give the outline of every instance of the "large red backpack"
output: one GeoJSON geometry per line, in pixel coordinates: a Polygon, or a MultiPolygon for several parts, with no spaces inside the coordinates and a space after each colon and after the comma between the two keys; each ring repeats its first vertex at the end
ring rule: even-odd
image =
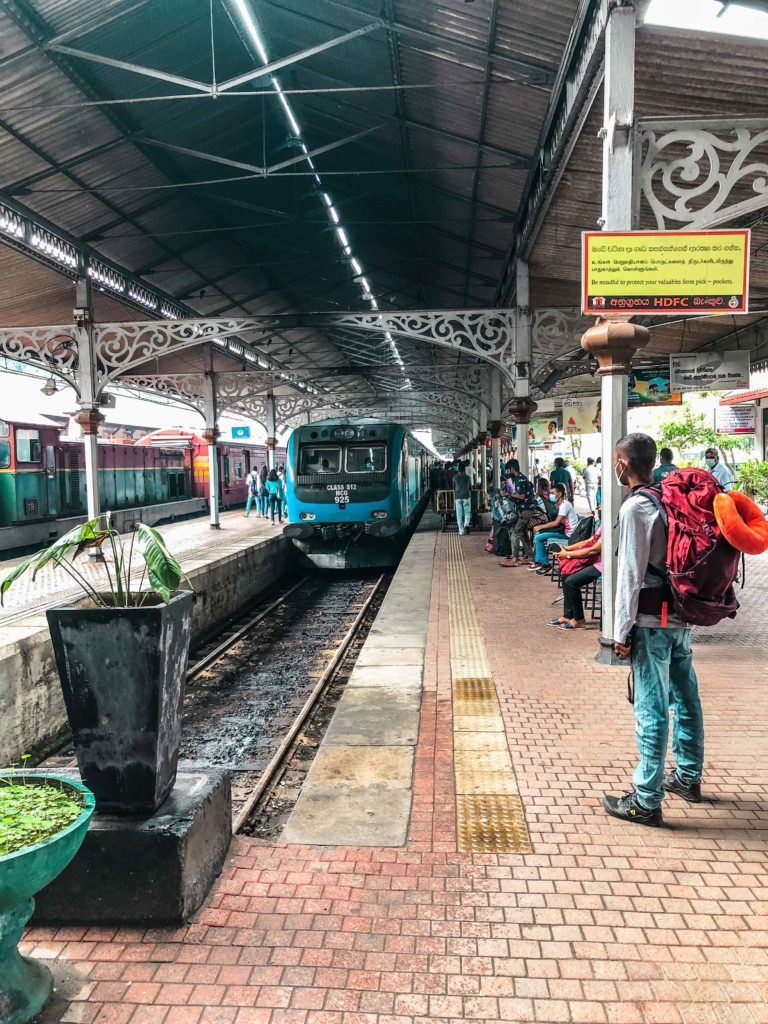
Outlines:
{"type": "Polygon", "coordinates": [[[709,471],[693,468],[682,468],[665,476],[659,488],[639,488],[632,493],[647,496],[658,508],[667,528],[667,555],[666,576],[674,612],[687,623],[705,626],[715,625],[723,619],[735,617],[739,605],[733,587],[741,555],[723,536],[715,518],[713,505],[715,496],[724,491],[709,471]]]}

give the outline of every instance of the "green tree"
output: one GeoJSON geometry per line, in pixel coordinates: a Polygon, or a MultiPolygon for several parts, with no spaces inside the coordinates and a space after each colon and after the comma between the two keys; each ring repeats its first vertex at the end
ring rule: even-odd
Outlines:
{"type": "Polygon", "coordinates": [[[679,452],[683,452],[691,449],[715,447],[719,452],[724,462],[733,470],[736,465],[736,452],[741,451],[751,451],[753,447],[752,435],[737,435],[717,434],[712,426],[708,426],[703,413],[696,413],[692,406],[685,404],[680,412],[669,417],[661,423],[658,434],[661,444],[670,447],[679,452]]]}

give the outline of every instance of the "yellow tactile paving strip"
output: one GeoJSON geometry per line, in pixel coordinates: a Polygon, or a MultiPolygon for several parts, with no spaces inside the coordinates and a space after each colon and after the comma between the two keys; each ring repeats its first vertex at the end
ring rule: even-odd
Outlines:
{"type": "Polygon", "coordinates": [[[515,853],[532,851],[531,841],[507,742],[496,688],[491,672],[470,586],[460,541],[458,535],[448,535],[448,566],[453,714],[454,770],[456,787],[458,848],[463,852],[515,853]]]}

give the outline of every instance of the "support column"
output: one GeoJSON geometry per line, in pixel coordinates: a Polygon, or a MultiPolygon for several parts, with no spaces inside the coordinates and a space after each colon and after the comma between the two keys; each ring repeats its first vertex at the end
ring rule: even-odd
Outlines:
{"type": "Polygon", "coordinates": [[[210,344],[206,351],[206,369],[204,379],[205,386],[204,407],[205,428],[202,434],[207,443],[208,459],[209,493],[209,525],[211,529],[220,529],[220,488],[218,454],[218,441],[220,434],[218,427],[218,415],[215,372],[213,370],[213,355],[210,344]]]}
{"type": "Polygon", "coordinates": [[[266,421],[267,433],[266,444],[268,455],[268,470],[276,469],[275,447],[276,449],[276,419],[275,400],[274,396],[271,392],[267,397],[266,405],[267,409],[266,416],[266,421]]]}
{"type": "Polygon", "coordinates": [[[482,491],[482,505],[483,511],[489,507],[488,498],[488,486],[486,468],[486,440],[488,436],[488,413],[485,405],[481,405],[479,410],[480,426],[480,431],[478,435],[479,445],[478,458],[479,456],[479,464],[480,480],[482,491]]]}
{"type": "Polygon", "coordinates": [[[492,442],[491,449],[493,486],[498,489],[501,483],[501,435],[504,425],[501,419],[501,376],[499,370],[493,369],[491,373],[490,388],[490,398],[491,418],[488,425],[492,442]]]}
{"type": "Polygon", "coordinates": [[[78,360],[77,377],[80,407],[75,419],[83,431],[84,441],[85,483],[88,520],[95,518],[101,514],[98,462],[98,429],[104,418],[98,408],[99,391],[96,369],[95,349],[93,341],[93,327],[90,279],[84,277],[78,280],[76,286],[76,307],[73,312],[77,333],[78,360]]]}
{"type": "MultiPolygon", "coordinates": [[[[601,379],[602,458],[602,481],[601,485],[603,540],[602,609],[602,640],[612,639],[617,573],[618,516],[623,494],[613,472],[613,453],[616,442],[626,432],[627,414],[627,376],[634,353],[650,339],[647,329],[628,322],[629,316],[611,315],[599,320],[583,335],[582,347],[597,357],[601,379]]],[[[610,8],[605,33],[604,119],[600,134],[603,140],[601,229],[608,231],[629,231],[632,227],[632,203],[636,12],[632,5],[610,8]]],[[[613,663],[615,658],[611,650],[603,644],[598,654],[598,661],[613,663]]]]}
{"type": "Polygon", "coordinates": [[[521,471],[525,476],[529,476],[528,427],[532,416],[538,407],[537,403],[527,396],[516,396],[507,404],[507,410],[516,426],[516,455],[521,471]]]}
{"type": "MultiPolygon", "coordinates": [[[[530,400],[530,369],[532,357],[532,345],[533,319],[531,305],[529,264],[522,260],[516,260],[516,349],[515,353],[516,369],[516,379],[515,392],[516,398],[530,400]]],[[[538,406],[534,402],[525,421],[518,420],[517,443],[517,458],[520,464],[521,471],[526,477],[530,477],[530,466],[528,440],[528,426],[532,414],[538,406]]]]}

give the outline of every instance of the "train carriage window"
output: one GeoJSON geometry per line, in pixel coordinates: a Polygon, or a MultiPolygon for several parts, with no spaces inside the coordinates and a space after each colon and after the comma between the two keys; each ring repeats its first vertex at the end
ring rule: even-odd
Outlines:
{"type": "Polygon", "coordinates": [[[299,474],[335,474],[340,472],[341,462],[341,449],[338,447],[305,445],[301,447],[299,474]]]}
{"type": "Polygon", "coordinates": [[[383,472],[386,468],[386,450],[384,444],[373,444],[364,446],[349,446],[346,451],[346,469],[348,473],[383,472]]]}
{"type": "Polygon", "coordinates": [[[11,448],[9,440],[0,440],[0,468],[5,469],[10,467],[11,461],[11,448]]]}
{"type": "Polygon", "coordinates": [[[236,481],[244,479],[245,474],[244,469],[244,464],[241,458],[237,458],[233,460],[233,466],[234,478],[236,481]]]}
{"type": "Polygon", "coordinates": [[[41,448],[39,431],[35,430],[18,428],[16,431],[16,458],[18,462],[33,463],[39,463],[41,460],[41,448]]]}

